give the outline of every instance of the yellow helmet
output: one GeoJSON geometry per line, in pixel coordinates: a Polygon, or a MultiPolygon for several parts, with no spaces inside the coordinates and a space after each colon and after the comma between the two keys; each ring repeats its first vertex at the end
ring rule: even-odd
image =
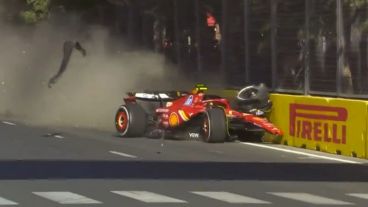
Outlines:
{"type": "Polygon", "coordinates": [[[195,94],[203,92],[208,90],[207,86],[204,84],[196,84],[194,88],[192,89],[192,93],[195,94]]]}

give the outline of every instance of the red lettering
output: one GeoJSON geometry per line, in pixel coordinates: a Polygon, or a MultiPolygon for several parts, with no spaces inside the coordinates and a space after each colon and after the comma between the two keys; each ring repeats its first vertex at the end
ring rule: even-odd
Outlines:
{"type": "Polygon", "coordinates": [[[306,138],[311,139],[312,130],[312,126],[311,122],[307,121],[304,120],[302,123],[302,132],[301,136],[302,138],[306,138]]]}
{"type": "Polygon", "coordinates": [[[342,125],[342,144],[346,144],[346,126],[344,125],[342,125]]]}
{"type": "Polygon", "coordinates": [[[346,108],[340,107],[323,106],[317,105],[301,104],[293,103],[289,105],[289,110],[290,114],[289,119],[289,133],[291,136],[304,138],[306,139],[318,141],[331,142],[339,144],[346,144],[346,125],[341,124],[347,121],[348,116],[348,112],[346,108]],[[297,120],[298,117],[308,119],[310,120],[297,120]],[[335,123],[328,124],[327,121],[332,121],[335,123]],[[324,112],[329,112],[328,114],[324,112]],[[320,112],[322,113],[315,113],[320,112]]]}
{"type": "Polygon", "coordinates": [[[333,131],[333,142],[337,144],[341,143],[340,142],[340,141],[337,135],[337,125],[335,124],[334,123],[332,127],[333,131]]]}
{"type": "Polygon", "coordinates": [[[322,124],[319,122],[315,122],[314,125],[313,130],[313,134],[314,140],[319,141],[321,141],[322,140],[321,133],[322,132],[321,127],[322,124]]]}
{"type": "Polygon", "coordinates": [[[299,119],[297,122],[297,130],[296,137],[300,137],[300,130],[301,122],[299,119]]]}
{"type": "Polygon", "coordinates": [[[331,142],[331,138],[329,138],[329,128],[327,123],[324,123],[324,141],[327,142],[331,142]]]}

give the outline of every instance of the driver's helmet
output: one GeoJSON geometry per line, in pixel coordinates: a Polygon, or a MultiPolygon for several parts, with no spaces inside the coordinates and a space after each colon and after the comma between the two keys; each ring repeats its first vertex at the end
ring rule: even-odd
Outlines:
{"type": "Polygon", "coordinates": [[[207,86],[204,84],[196,84],[194,88],[192,90],[192,94],[195,94],[202,93],[208,90],[207,86]]]}

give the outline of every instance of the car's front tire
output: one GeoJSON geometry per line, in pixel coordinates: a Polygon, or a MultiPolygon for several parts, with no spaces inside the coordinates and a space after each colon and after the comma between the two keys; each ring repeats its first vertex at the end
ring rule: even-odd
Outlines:
{"type": "Polygon", "coordinates": [[[228,127],[226,115],[223,109],[219,108],[209,108],[204,114],[202,126],[202,137],[204,142],[213,143],[220,143],[224,142],[228,135],[228,127]]]}

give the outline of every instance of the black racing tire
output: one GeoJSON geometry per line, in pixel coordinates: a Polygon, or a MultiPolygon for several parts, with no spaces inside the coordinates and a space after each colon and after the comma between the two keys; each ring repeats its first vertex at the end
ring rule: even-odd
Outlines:
{"type": "Polygon", "coordinates": [[[146,113],[142,107],[138,104],[134,103],[135,104],[130,104],[122,105],[118,110],[115,117],[115,124],[117,131],[121,137],[139,137],[143,136],[147,128],[147,117],[146,113]]]}
{"type": "Polygon", "coordinates": [[[227,119],[224,110],[220,108],[209,108],[204,114],[202,129],[202,138],[204,142],[211,143],[223,143],[226,139],[228,136],[228,128],[227,119]]]}
{"type": "Polygon", "coordinates": [[[265,132],[263,131],[245,131],[241,133],[240,132],[238,139],[239,141],[246,142],[262,142],[262,138],[265,136],[265,132]]]}

